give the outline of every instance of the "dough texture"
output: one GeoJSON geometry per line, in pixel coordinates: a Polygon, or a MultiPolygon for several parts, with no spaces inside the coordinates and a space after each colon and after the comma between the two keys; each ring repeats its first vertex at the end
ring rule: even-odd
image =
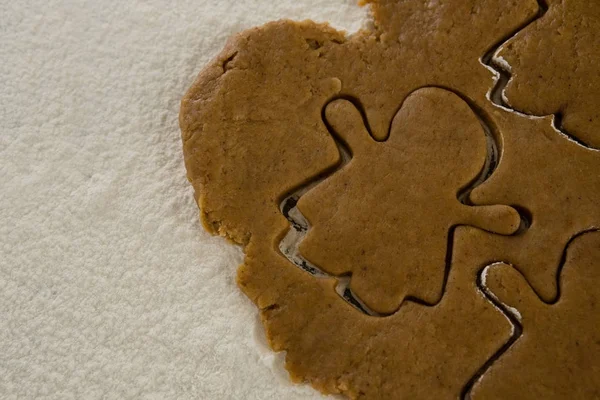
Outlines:
{"type": "Polygon", "coordinates": [[[595,127],[599,105],[597,67],[598,6],[586,1],[552,1],[548,10],[536,1],[474,0],[371,0],[372,25],[350,36],[321,23],[280,20],[232,36],[221,53],[202,71],[182,101],[180,120],[186,165],[206,229],[244,247],[245,257],[237,276],[239,287],[258,306],[271,348],[286,352],[286,367],[295,382],[305,381],[324,393],[341,393],[353,399],[555,398],[598,397],[599,345],[594,307],[600,294],[596,271],[600,266],[598,234],[593,232],[600,227],[600,152],[589,146],[600,145],[595,127]],[[281,250],[281,242],[294,229],[298,256],[294,259],[281,250]],[[564,300],[559,285],[557,275],[564,276],[564,300]]]}

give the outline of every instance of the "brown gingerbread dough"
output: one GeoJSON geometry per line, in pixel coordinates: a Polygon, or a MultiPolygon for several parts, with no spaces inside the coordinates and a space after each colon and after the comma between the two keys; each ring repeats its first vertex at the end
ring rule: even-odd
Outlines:
{"type": "Polygon", "coordinates": [[[600,399],[600,325],[600,232],[596,231],[577,236],[568,247],[563,268],[560,275],[560,296],[553,305],[541,302],[524,278],[513,268],[507,264],[491,267],[486,279],[486,285],[502,303],[514,308],[523,325],[523,332],[512,347],[497,360],[471,391],[472,399],[547,399],[551,398],[572,399],[600,399]]]}
{"type": "Polygon", "coordinates": [[[505,99],[510,106],[527,113],[537,115],[559,114],[563,117],[561,122],[564,129],[582,142],[593,147],[600,148],[600,109],[597,104],[600,91],[600,6],[597,1],[573,0],[547,0],[548,10],[544,15],[501,46],[495,58],[499,66],[508,64],[512,77],[505,90],[505,99]]]}
{"type": "MultiPolygon", "coordinates": [[[[360,399],[433,398],[457,398],[470,395],[473,384],[497,362],[511,342],[514,327],[477,285],[478,272],[491,262],[502,261],[516,265],[540,294],[550,297],[557,292],[554,278],[567,240],[598,221],[594,210],[588,215],[594,191],[599,154],[572,143],[553,129],[550,118],[530,119],[496,106],[485,96],[494,84],[494,73],[482,65],[481,58],[503,40],[535,19],[539,8],[536,1],[507,2],[503,0],[402,1],[372,0],[373,26],[348,37],[326,25],[304,22],[278,21],[233,36],[221,54],[203,70],[182,101],[180,118],[186,166],[206,228],[244,246],[245,259],[237,274],[240,287],[259,308],[271,344],[275,351],[286,351],[286,367],[295,381],[306,381],[326,393],[342,393],[360,399]],[[501,153],[498,168],[464,201],[464,205],[512,206],[533,222],[509,237],[472,228],[459,225],[447,247],[448,281],[438,304],[430,306],[406,299],[395,313],[385,318],[368,316],[351,306],[334,291],[335,279],[315,277],[295,266],[278,249],[290,226],[279,207],[286,195],[321,177],[326,188],[342,174],[340,152],[323,116],[324,107],[336,98],[351,99],[364,113],[374,140],[386,142],[376,144],[383,148],[395,141],[396,131],[407,137],[433,126],[450,133],[447,109],[456,109],[462,135],[476,144],[463,150],[470,156],[432,169],[407,166],[406,173],[421,177],[410,182],[429,182],[432,188],[444,188],[441,209],[417,214],[430,221],[424,228],[412,221],[400,222],[420,229],[440,228],[435,238],[446,236],[452,224],[472,224],[504,234],[512,231],[514,214],[500,213],[502,221],[489,221],[487,212],[471,214],[457,211],[464,209],[455,195],[481,170],[481,132],[464,104],[452,97],[427,115],[403,116],[403,120],[424,122],[390,129],[394,117],[410,95],[422,90],[458,94],[489,130],[501,153]],[[460,172],[458,176],[438,177],[438,167],[460,172]],[[537,153],[551,151],[548,157],[537,153]]],[[[415,258],[399,265],[396,253],[378,256],[377,269],[383,264],[406,272],[406,282],[390,282],[394,293],[366,294],[377,308],[387,311],[409,294],[435,301],[441,292],[439,275],[445,266],[436,265],[415,271],[401,265],[416,265],[415,258]],[[421,279],[433,273],[434,279],[421,279]]],[[[392,202],[385,195],[390,215],[411,215],[415,202],[392,202]]],[[[416,255],[426,258],[428,237],[415,230],[416,255]]],[[[380,223],[362,227],[366,232],[342,232],[346,237],[379,235],[380,223]]],[[[335,221],[369,218],[338,207],[335,221]]],[[[361,205],[361,211],[387,218],[377,203],[361,205]]],[[[406,232],[390,229],[389,243],[406,241],[406,232]]],[[[373,160],[372,168],[381,167],[381,176],[397,173],[380,160],[373,160]]],[[[310,210],[310,202],[326,201],[309,192],[300,201],[310,210]]],[[[340,135],[350,132],[334,115],[331,121],[340,135]]],[[[326,222],[315,216],[311,230],[324,230],[326,222]]],[[[345,271],[357,272],[361,266],[347,262],[345,271]]],[[[367,170],[347,178],[360,183],[367,170]]],[[[438,259],[444,247],[438,244],[432,257],[438,259]]],[[[393,280],[398,271],[380,270],[393,280]]],[[[337,271],[334,264],[318,266],[324,270],[337,271]]],[[[343,199],[342,185],[332,198],[343,199]]],[[[455,147],[449,141],[441,156],[455,147]]],[[[356,160],[360,160],[360,145],[355,145],[356,160]]],[[[401,153],[391,164],[401,163],[401,153]]],[[[389,191],[398,190],[389,180],[389,191]]],[[[356,189],[357,196],[369,197],[356,189]]]]}

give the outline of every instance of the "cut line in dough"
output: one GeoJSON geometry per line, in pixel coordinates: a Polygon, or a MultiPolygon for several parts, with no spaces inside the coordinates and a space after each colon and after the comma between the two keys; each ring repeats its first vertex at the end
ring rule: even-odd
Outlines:
{"type": "MultiPolygon", "coordinates": [[[[385,317],[394,314],[398,309],[388,314],[379,313],[369,308],[349,286],[352,278],[351,274],[336,276],[327,273],[301,255],[299,249],[300,244],[308,233],[311,227],[309,222],[299,210],[297,204],[301,197],[327,178],[344,168],[350,161],[352,157],[351,153],[344,143],[339,140],[328,125],[328,129],[340,153],[340,161],[334,169],[319,176],[293,191],[282,199],[279,207],[280,211],[288,221],[290,225],[289,229],[280,242],[278,248],[281,254],[290,262],[301,269],[317,278],[332,278],[336,280],[335,292],[347,303],[364,314],[377,317],[385,317]]],[[[479,175],[468,185],[457,193],[457,199],[461,204],[471,205],[469,198],[470,192],[488,179],[497,167],[499,160],[499,151],[497,143],[491,128],[479,114],[471,107],[478,119],[486,136],[487,152],[485,163],[479,175]]],[[[445,276],[443,286],[443,292],[445,292],[452,256],[452,251],[455,227],[452,227],[449,232],[445,276]]],[[[521,220],[521,226],[516,234],[521,233],[529,227],[529,222],[519,209],[521,220]]],[[[349,99],[356,105],[358,109],[362,110],[360,102],[347,96],[340,96],[331,100],[328,104],[340,98],[349,99]]],[[[414,298],[407,298],[406,300],[428,306],[435,306],[414,298]]],[[[367,121],[365,120],[366,127],[370,131],[367,121]]]]}

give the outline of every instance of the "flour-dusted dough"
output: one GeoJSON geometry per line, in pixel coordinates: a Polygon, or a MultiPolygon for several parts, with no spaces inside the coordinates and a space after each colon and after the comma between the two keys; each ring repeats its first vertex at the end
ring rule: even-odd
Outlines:
{"type": "Polygon", "coordinates": [[[548,0],[549,8],[543,16],[521,31],[498,50],[497,59],[502,60],[510,65],[510,70],[513,75],[504,92],[506,101],[511,106],[523,112],[536,115],[561,114],[561,124],[573,137],[590,146],[600,149],[600,109],[598,105],[598,95],[600,91],[600,4],[596,1],[574,0],[548,0]]]}
{"type": "MultiPolygon", "coordinates": [[[[295,381],[306,381],[325,393],[343,393],[354,399],[447,399],[470,395],[479,382],[486,382],[486,373],[503,368],[502,358],[515,339],[519,326],[505,307],[482,282],[481,273],[487,265],[500,261],[513,264],[546,301],[557,294],[556,277],[566,243],[583,230],[600,225],[595,197],[598,192],[600,154],[573,142],[552,128],[552,117],[530,118],[493,104],[487,96],[497,77],[485,64],[484,55],[535,19],[540,7],[536,1],[507,2],[503,0],[405,1],[372,0],[373,26],[348,37],[326,25],[309,22],[278,21],[235,35],[216,59],[204,69],[183,100],[180,117],[186,164],[206,228],[244,246],[245,259],[237,274],[240,287],[259,308],[272,349],[286,352],[286,367],[295,381]],[[408,276],[399,281],[391,269],[412,263],[428,251],[428,234],[412,221],[392,222],[414,230],[413,248],[404,264],[400,252],[374,262],[376,276],[363,275],[370,285],[357,290],[377,312],[399,309],[388,317],[372,317],[353,307],[335,292],[336,278],[312,276],[293,264],[278,249],[290,225],[279,208],[284,197],[311,181],[326,178],[299,200],[299,211],[305,211],[316,233],[308,233],[301,252],[332,274],[361,271],[355,257],[346,257],[343,271],[333,264],[332,258],[314,256],[327,248],[327,224],[338,221],[339,238],[352,238],[347,254],[357,251],[357,238],[376,237],[388,216],[411,215],[415,202],[393,202],[380,195],[389,213],[358,187],[347,193],[343,185],[334,185],[343,169],[335,135],[345,135],[343,127],[361,112],[374,143],[382,148],[397,140],[404,146],[395,159],[391,153],[379,158],[373,150],[371,169],[385,171],[413,150],[400,136],[422,131],[405,126],[391,129],[393,117],[407,111],[400,108],[410,94],[446,93],[450,98],[401,119],[420,121],[418,128],[436,126],[448,133],[454,128],[475,141],[464,147],[469,162],[464,171],[448,160],[450,176],[435,175],[443,165],[405,169],[425,179],[414,179],[406,190],[422,191],[421,183],[441,188],[447,183],[456,183],[456,199],[447,193],[432,215],[420,216],[428,229],[445,215],[439,235],[446,235],[453,224],[475,225],[502,234],[495,234],[468,226],[456,226],[446,248],[447,281],[442,294],[438,276],[433,283],[408,276]],[[489,164],[490,176],[459,204],[459,191],[482,167],[481,127],[487,129],[500,153],[499,165],[489,164]],[[359,216],[335,202],[350,194],[364,199],[359,216]],[[500,211],[490,224],[489,214],[471,219],[460,213],[466,207],[500,211]],[[454,121],[445,113],[457,104],[477,116],[454,121]],[[328,107],[351,102],[357,109],[338,120],[328,107]],[[339,224],[339,220],[378,218],[378,225],[339,224]],[[516,213],[521,212],[521,228],[514,235],[516,213]],[[386,288],[377,293],[377,282],[385,282],[386,288]],[[318,192],[329,187],[324,199],[318,192]]],[[[515,396],[527,389],[518,384],[524,380],[505,370],[503,392],[515,396]]],[[[406,244],[405,231],[391,229],[388,243],[406,244]]],[[[393,180],[380,179],[378,190],[395,189],[393,180]]],[[[360,146],[347,140],[359,161],[360,146]]],[[[426,266],[439,275],[446,266],[426,266]]],[[[528,313],[523,314],[523,332],[528,331],[528,313]]],[[[531,351],[544,350],[547,343],[540,341],[531,351]]],[[[343,241],[338,241],[336,252],[343,254],[343,241]]],[[[348,179],[359,180],[363,169],[348,179]]],[[[411,268],[416,277],[425,270],[411,268]]]]}

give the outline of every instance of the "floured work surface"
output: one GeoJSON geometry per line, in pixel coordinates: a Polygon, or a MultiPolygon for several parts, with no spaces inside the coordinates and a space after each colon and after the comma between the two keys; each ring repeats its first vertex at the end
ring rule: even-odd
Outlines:
{"type": "Polygon", "coordinates": [[[373,25],[349,37],[321,23],[278,21],[233,36],[221,54],[203,70],[183,100],[180,118],[188,176],[194,187],[205,228],[245,247],[245,261],[238,271],[238,285],[259,308],[272,349],[286,352],[286,367],[294,381],[307,381],[320,391],[364,399],[501,398],[596,398],[600,396],[600,337],[597,307],[600,302],[600,206],[600,153],[593,146],[600,144],[596,113],[600,106],[597,41],[579,38],[600,35],[599,7],[585,1],[522,1],[509,4],[503,0],[405,1],[372,1],[373,25]],[[559,32],[547,40],[547,31],[559,32]],[[533,47],[545,50],[533,55],[533,47]]]}

